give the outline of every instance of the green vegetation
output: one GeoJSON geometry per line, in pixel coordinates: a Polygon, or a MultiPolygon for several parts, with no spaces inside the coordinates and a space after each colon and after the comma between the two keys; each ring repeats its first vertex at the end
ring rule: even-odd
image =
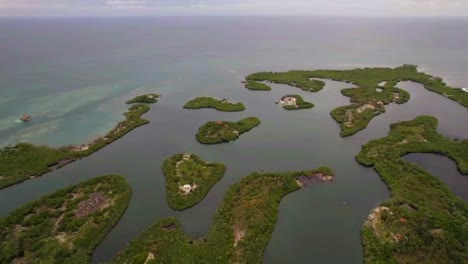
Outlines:
{"type": "Polygon", "coordinates": [[[205,162],[195,155],[191,154],[177,154],[165,161],[162,168],[166,179],[166,192],[169,205],[176,210],[184,210],[193,206],[202,201],[209,191],[224,175],[226,168],[224,164],[216,163],[211,163],[205,162]]]}
{"type": "Polygon", "coordinates": [[[350,136],[361,130],[365,129],[373,117],[385,112],[385,105],[392,103],[402,104],[406,102],[410,99],[410,95],[405,91],[394,87],[399,81],[412,81],[422,84],[426,89],[440,94],[468,108],[468,94],[461,89],[451,87],[444,83],[441,78],[422,73],[417,71],[417,67],[413,65],[402,65],[404,66],[393,68],[370,68],[347,70],[323,70],[309,71],[265,72],[255,73],[247,76],[248,82],[267,81],[275,83],[286,84],[299,88],[305,91],[315,92],[321,90],[326,83],[311,78],[316,78],[327,79],[351,83],[359,87],[357,88],[342,89],[342,94],[346,96],[350,97],[351,105],[339,107],[332,111],[331,115],[337,122],[341,124],[341,131],[340,135],[343,137],[350,136]]]}
{"type": "Polygon", "coordinates": [[[218,209],[209,232],[204,239],[194,240],[184,234],[178,220],[171,218],[159,220],[146,231],[139,236],[115,259],[113,263],[158,263],[261,263],[264,250],[267,245],[275,226],[278,215],[278,205],[284,196],[300,188],[298,181],[311,181],[316,182],[331,181],[334,173],[328,168],[320,168],[316,170],[285,173],[268,173],[264,174],[254,173],[244,178],[239,182],[231,186],[225,196],[222,204],[218,209]]]}
{"type": "Polygon", "coordinates": [[[274,83],[282,84],[286,84],[295,87],[299,88],[304,91],[315,92],[320,91],[325,85],[324,81],[316,80],[312,80],[313,76],[309,76],[310,71],[290,71],[286,72],[261,72],[252,74],[246,77],[247,82],[251,82],[266,81],[274,83]]]}
{"type": "Polygon", "coordinates": [[[245,106],[241,103],[232,103],[230,102],[226,99],[219,100],[209,97],[198,97],[196,98],[191,100],[184,105],[184,108],[189,109],[212,108],[213,108],[220,111],[229,112],[234,112],[243,111],[245,110],[245,106]]]}
{"type": "Polygon", "coordinates": [[[391,190],[391,198],[375,209],[366,222],[362,232],[366,263],[465,263],[468,258],[468,252],[465,247],[468,240],[468,204],[454,195],[444,183],[415,164],[404,161],[401,157],[410,153],[436,153],[447,156],[454,160],[462,173],[468,174],[468,140],[453,141],[437,133],[437,119],[429,116],[421,116],[413,120],[392,124],[390,132],[387,137],[371,141],[362,147],[362,151],[357,155],[357,162],[367,166],[373,166],[391,190]]]}
{"type": "Polygon", "coordinates": [[[62,161],[61,165],[76,158],[74,153],[68,147],[56,148],[52,148],[44,146],[35,146],[31,144],[21,143],[13,147],[7,146],[0,150],[0,176],[0,188],[4,188],[35,176],[38,176],[50,171],[53,164],[58,164],[62,161]]]}
{"type": "Polygon", "coordinates": [[[68,164],[78,159],[82,158],[91,154],[120,138],[134,129],[150,122],[140,117],[151,108],[145,104],[133,104],[125,114],[126,120],[119,122],[118,125],[103,137],[97,139],[91,143],[83,145],[55,148],[44,146],[37,146],[26,143],[20,143],[14,146],[8,146],[0,149],[0,189],[39,176],[68,164]]]}
{"type": "Polygon", "coordinates": [[[158,102],[160,95],[153,93],[148,93],[150,94],[146,94],[138,96],[135,97],[130,100],[127,101],[126,104],[141,103],[152,104],[158,102]]]}
{"type": "Polygon", "coordinates": [[[221,121],[211,121],[200,127],[198,133],[196,134],[196,138],[200,143],[207,144],[217,144],[225,142],[231,142],[237,140],[241,134],[249,131],[260,124],[260,120],[255,117],[248,117],[237,122],[221,121]]]}
{"type": "Polygon", "coordinates": [[[122,176],[105,176],[90,180],[68,188],[60,190],[23,206],[15,210],[5,217],[0,219],[0,263],[90,263],[92,252],[105,236],[118,221],[127,207],[131,196],[131,188],[122,176]]]}
{"type": "Polygon", "coordinates": [[[249,89],[250,90],[270,91],[271,89],[271,87],[263,83],[258,82],[250,80],[247,80],[245,84],[245,88],[249,89]]]}
{"type": "Polygon", "coordinates": [[[296,110],[312,108],[315,106],[311,103],[303,100],[303,99],[300,95],[294,94],[292,95],[286,95],[281,98],[280,102],[283,106],[284,109],[289,110],[296,110]]]}

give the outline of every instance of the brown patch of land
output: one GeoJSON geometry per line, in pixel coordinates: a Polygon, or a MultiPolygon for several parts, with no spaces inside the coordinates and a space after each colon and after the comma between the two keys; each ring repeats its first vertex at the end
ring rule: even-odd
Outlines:
{"type": "Polygon", "coordinates": [[[28,261],[25,257],[18,257],[20,258],[16,258],[10,263],[13,264],[26,264],[30,263],[28,261]]]}
{"type": "Polygon", "coordinates": [[[394,257],[397,263],[428,263],[424,261],[428,259],[427,258],[425,255],[425,253],[418,250],[417,251],[410,255],[396,254],[398,253],[393,254],[394,257]]]}
{"type": "Polygon", "coordinates": [[[68,164],[69,163],[73,162],[74,160],[66,158],[61,160],[56,163],[49,165],[48,168],[52,170],[55,170],[64,166],[68,164]]]}
{"type": "Polygon", "coordinates": [[[357,108],[356,109],[356,113],[360,114],[364,112],[369,109],[371,110],[375,110],[377,108],[374,105],[370,104],[365,104],[357,108]]]}
{"type": "Polygon", "coordinates": [[[414,211],[418,210],[417,207],[411,204],[404,203],[406,204],[402,204],[403,207],[411,211],[414,211]]]}
{"type": "Polygon", "coordinates": [[[314,183],[321,182],[329,182],[333,180],[333,176],[324,174],[322,173],[314,173],[314,174],[310,176],[304,175],[299,176],[296,180],[299,186],[304,187],[306,187],[314,183]]]}
{"type": "Polygon", "coordinates": [[[87,216],[99,210],[108,206],[109,206],[108,200],[104,194],[103,192],[95,192],[90,194],[88,199],[83,201],[78,204],[78,207],[75,214],[77,218],[82,218],[87,216]]]}
{"type": "Polygon", "coordinates": [[[242,240],[245,235],[246,231],[238,227],[234,227],[234,247],[236,247],[239,241],[240,242],[242,240]]]}
{"type": "Polygon", "coordinates": [[[171,224],[167,226],[162,227],[166,230],[169,231],[169,230],[173,230],[177,228],[177,225],[175,224],[171,224]]]}
{"type": "Polygon", "coordinates": [[[83,145],[79,145],[72,147],[72,150],[76,152],[85,151],[89,149],[90,145],[88,144],[81,144],[83,145]]]}
{"type": "Polygon", "coordinates": [[[149,252],[148,251],[148,255],[147,258],[144,263],[145,264],[146,264],[150,261],[155,259],[155,257],[153,253],[149,252]]]}
{"type": "Polygon", "coordinates": [[[429,231],[432,236],[438,238],[443,237],[445,232],[443,229],[432,229],[429,231]]]}
{"type": "Polygon", "coordinates": [[[286,96],[288,95],[284,96],[283,96],[280,101],[280,104],[284,106],[293,106],[297,108],[298,108],[297,101],[297,99],[296,98],[292,96],[286,96]]]}
{"type": "Polygon", "coordinates": [[[57,230],[61,221],[63,220],[64,216],[64,214],[61,214],[63,215],[59,215],[61,216],[56,220],[54,224],[53,232],[54,234],[57,230]]]}
{"type": "Polygon", "coordinates": [[[67,233],[63,232],[60,233],[54,237],[60,242],[58,243],[62,243],[62,244],[67,242],[68,238],[67,240],[67,233]]]}
{"type": "Polygon", "coordinates": [[[370,227],[374,232],[375,235],[379,237],[381,237],[380,231],[379,229],[379,225],[381,225],[382,220],[381,216],[383,212],[388,211],[391,215],[392,213],[388,207],[382,206],[380,206],[372,210],[367,219],[365,222],[365,225],[370,227]]]}
{"type": "Polygon", "coordinates": [[[353,125],[354,116],[363,114],[365,111],[370,110],[375,111],[377,110],[385,104],[381,101],[373,101],[368,103],[367,103],[360,106],[356,108],[346,110],[345,114],[345,118],[344,125],[347,127],[352,127],[353,125]]]}
{"type": "Polygon", "coordinates": [[[25,229],[22,225],[16,224],[13,231],[13,236],[16,238],[18,238],[19,233],[23,230],[25,229]]]}

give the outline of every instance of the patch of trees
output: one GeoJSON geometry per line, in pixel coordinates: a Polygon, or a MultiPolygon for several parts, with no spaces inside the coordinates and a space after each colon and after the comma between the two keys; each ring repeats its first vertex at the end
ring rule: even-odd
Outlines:
{"type": "Polygon", "coordinates": [[[271,89],[271,87],[263,83],[251,80],[247,80],[245,84],[245,88],[249,89],[250,90],[270,91],[271,89]]]}
{"type": "Polygon", "coordinates": [[[200,127],[196,135],[196,139],[203,144],[217,144],[225,142],[230,142],[234,141],[238,139],[240,135],[249,131],[257,126],[261,123],[259,119],[255,117],[248,117],[237,122],[221,121],[211,121],[200,127]]]}
{"type": "Polygon", "coordinates": [[[140,103],[151,104],[158,102],[160,95],[154,93],[150,93],[148,94],[140,95],[133,98],[127,101],[126,100],[126,104],[140,103]]]}
{"type": "Polygon", "coordinates": [[[245,110],[245,106],[241,103],[236,103],[230,102],[226,99],[219,100],[211,97],[198,97],[191,100],[184,105],[184,108],[189,109],[212,108],[213,108],[220,111],[227,112],[236,112],[243,111],[245,110]]]}
{"type": "Polygon", "coordinates": [[[421,116],[413,120],[392,124],[390,132],[387,137],[371,141],[363,146],[361,151],[356,158],[362,165],[374,167],[391,191],[391,198],[381,205],[390,208],[381,217],[381,222],[376,229],[366,224],[362,232],[366,263],[463,263],[468,257],[466,246],[468,231],[466,224],[468,220],[468,207],[467,203],[454,195],[446,185],[437,178],[431,175],[418,165],[400,159],[410,153],[436,153],[447,156],[455,161],[460,171],[468,175],[468,140],[454,141],[447,138],[437,132],[437,119],[429,116],[421,116]]]}
{"type": "Polygon", "coordinates": [[[131,196],[131,189],[124,178],[120,176],[103,176],[60,190],[22,206],[0,219],[0,263],[58,263],[90,263],[92,253],[95,248],[119,220],[127,207],[131,196]],[[106,207],[92,209],[87,216],[77,217],[78,206],[89,198],[89,194],[98,192],[103,194],[109,203],[106,207]]]}
{"type": "Polygon", "coordinates": [[[164,161],[162,168],[164,174],[166,178],[166,192],[168,204],[175,210],[184,210],[193,206],[202,201],[209,191],[224,175],[226,168],[225,164],[217,163],[211,163],[203,161],[200,157],[192,154],[177,154],[164,161]],[[191,190],[186,193],[179,188],[185,185],[191,185],[191,190]]]}

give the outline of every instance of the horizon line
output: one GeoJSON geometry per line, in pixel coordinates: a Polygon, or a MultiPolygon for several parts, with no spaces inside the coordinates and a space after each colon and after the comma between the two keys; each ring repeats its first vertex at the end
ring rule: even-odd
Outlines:
{"type": "Polygon", "coordinates": [[[320,17],[331,17],[354,18],[423,18],[457,18],[468,19],[468,16],[446,15],[387,15],[383,16],[379,15],[339,15],[335,14],[325,15],[298,15],[276,14],[174,14],[134,15],[121,15],[103,14],[101,15],[47,15],[39,16],[17,15],[8,16],[0,15],[0,19],[27,18],[37,19],[52,18],[145,18],[168,17],[301,17],[305,18],[320,17]]]}

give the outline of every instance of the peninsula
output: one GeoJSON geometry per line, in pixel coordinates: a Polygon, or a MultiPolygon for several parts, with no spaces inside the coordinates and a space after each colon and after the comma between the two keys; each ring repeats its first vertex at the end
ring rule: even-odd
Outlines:
{"type": "Polygon", "coordinates": [[[248,117],[237,122],[221,121],[211,121],[200,127],[198,133],[196,134],[196,138],[200,143],[205,144],[216,144],[234,141],[238,139],[240,135],[249,131],[261,123],[259,119],[255,117],[248,117]]]}
{"type": "Polygon", "coordinates": [[[468,108],[468,93],[462,89],[448,86],[441,78],[432,76],[418,71],[417,66],[411,65],[405,65],[395,68],[369,68],[346,70],[324,70],[306,71],[296,70],[285,72],[261,72],[252,74],[246,77],[246,86],[249,90],[257,85],[262,85],[262,90],[272,90],[268,85],[261,83],[265,81],[273,83],[284,84],[299,88],[304,91],[317,92],[321,90],[326,85],[323,81],[317,79],[325,79],[349,83],[358,87],[356,88],[343,89],[341,94],[350,97],[351,104],[334,109],[331,114],[334,119],[341,125],[341,131],[340,136],[345,137],[350,136],[366,128],[370,121],[376,116],[385,112],[385,105],[392,103],[400,104],[405,103],[410,99],[410,95],[405,91],[396,87],[399,81],[411,81],[422,84],[426,89],[444,96],[468,108]],[[252,84],[247,87],[248,83],[252,84]]]}
{"type": "Polygon", "coordinates": [[[372,211],[367,220],[362,231],[365,259],[365,263],[463,263],[468,257],[466,246],[468,215],[468,207],[466,202],[455,196],[445,184],[419,166],[401,159],[405,155],[412,153],[435,153],[447,156],[455,161],[460,171],[468,175],[468,140],[456,141],[446,138],[437,132],[438,122],[436,118],[428,116],[420,116],[413,120],[392,124],[388,137],[371,141],[363,146],[357,157],[359,163],[366,166],[373,166],[391,191],[391,198],[372,211]]]}
{"type": "Polygon", "coordinates": [[[180,224],[175,218],[168,218],[159,220],[129,244],[112,263],[144,263],[149,260],[154,263],[261,263],[264,251],[269,241],[278,217],[278,207],[281,200],[286,195],[312,183],[329,182],[333,180],[333,173],[330,168],[323,167],[316,170],[284,173],[254,173],[242,179],[230,187],[216,213],[210,230],[204,238],[194,239],[184,234],[180,224]]]}
{"type": "Polygon", "coordinates": [[[185,110],[186,109],[194,109],[209,108],[213,108],[220,111],[227,112],[236,112],[243,111],[245,110],[245,106],[241,103],[237,103],[231,102],[226,99],[222,99],[220,100],[210,97],[198,97],[191,100],[184,105],[185,110]]]}
{"type": "Polygon", "coordinates": [[[149,121],[140,117],[151,108],[146,104],[137,103],[132,105],[124,115],[126,119],[118,123],[116,127],[114,128],[103,137],[101,137],[88,144],[84,144],[76,146],[67,146],[56,148],[45,146],[39,146],[27,143],[20,143],[14,146],[6,146],[0,150],[0,189],[33,178],[40,176],[46,173],[64,166],[78,159],[88,156],[127,134],[132,130],[138,127],[149,123],[149,121]]]}
{"type": "Polygon", "coordinates": [[[224,164],[206,162],[202,160],[198,156],[191,154],[177,154],[165,161],[162,167],[166,180],[166,190],[167,200],[172,209],[179,210],[184,210],[193,206],[202,201],[209,191],[224,175],[226,168],[224,164]]]}
{"type": "Polygon", "coordinates": [[[118,221],[127,207],[131,196],[131,189],[124,178],[120,176],[105,176],[90,180],[68,188],[60,190],[25,205],[15,210],[0,220],[0,263],[91,263],[91,253],[118,221]]]}

